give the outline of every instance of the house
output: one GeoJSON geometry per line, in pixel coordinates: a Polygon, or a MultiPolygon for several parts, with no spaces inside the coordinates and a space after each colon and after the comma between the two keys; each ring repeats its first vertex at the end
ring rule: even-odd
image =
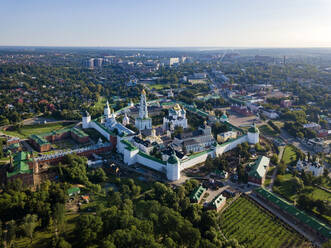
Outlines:
{"type": "Polygon", "coordinates": [[[190,196],[190,198],[191,202],[198,203],[199,203],[203,196],[206,191],[206,188],[205,188],[201,185],[199,186],[193,190],[193,191],[190,196]]]}
{"type": "Polygon", "coordinates": [[[20,179],[23,183],[25,185],[32,185],[34,184],[33,175],[33,166],[32,159],[29,153],[21,151],[17,153],[12,157],[12,155],[10,156],[11,158],[10,167],[7,173],[7,181],[13,181],[17,179],[20,179]]]}
{"type": "Polygon", "coordinates": [[[312,173],[312,175],[318,177],[318,176],[322,176],[324,171],[324,167],[323,164],[320,164],[318,159],[315,161],[308,161],[308,159],[303,160],[299,159],[297,162],[296,167],[297,170],[302,171],[308,171],[312,173]]]}
{"type": "Polygon", "coordinates": [[[67,194],[70,196],[73,196],[77,194],[80,194],[80,188],[78,187],[72,187],[67,190],[67,194]]]}
{"type": "Polygon", "coordinates": [[[281,106],[285,108],[288,108],[292,106],[292,101],[288,99],[284,100],[281,100],[281,106]]]}
{"type": "Polygon", "coordinates": [[[270,160],[268,157],[263,156],[259,156],[258,158],[252,166],[248,174],[248,183],[252,185],[256,185],[258,186],[263,185],[265,178],[268,166],[269,166],[270,160]]]}
{"type": "Polygon", "coordinates": [[[268,111],[270,110],[262,110],[262,114],[268,118],[271,119],[276,119],[280,116],[275,112],[277,111],[272,110],[268,111]]]}
{"type": "Polygon", "coordinates": [[[312,122],[311,123],[303,124],[303,127],[309,129],[316,130],[316,131],[321,129],[321,126],[319,124],[312,122]]]}
{"type": "Polygon", "coordinates": [[[220,194],[214,198],[211,202],[209,206],[209,208],[217,211],[217,212],[221,210],[224,206],[226,202],[226,197],[221,194],[220,194]]]}

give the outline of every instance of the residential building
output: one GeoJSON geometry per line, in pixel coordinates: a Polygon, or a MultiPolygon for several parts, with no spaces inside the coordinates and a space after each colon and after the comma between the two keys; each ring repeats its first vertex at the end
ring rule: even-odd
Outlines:
{"type": "Polygon", "coordinates": [[[255,162],[251,167],[250,171],[248,173],[248,183],[254,185],[259,185],[257,186],[263,185],[268,167],[270,162],[270,159],[267,157],[263,156],[259,156],[257,160],[255,162]]]}

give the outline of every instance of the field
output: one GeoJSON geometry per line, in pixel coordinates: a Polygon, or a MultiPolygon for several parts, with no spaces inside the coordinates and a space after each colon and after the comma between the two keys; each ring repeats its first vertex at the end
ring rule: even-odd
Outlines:
{"type": "Polygon", "coordinates": [[[27,138],[31,135],[34,134],[38,134],[45,133],[57,130],[64,128],[71,127],[75,125],[67,122],[58,122],[54,123],[42,124],[33,125],[29,125],[23,126],[17,130],[9,131],[0,131],[3,133],[7,135],[13,136],[21,138],[27,138]]]}
{"type": "Polygon", "coordinates": [[[294,161],[296,161],[296,154],[292,147],[290,146],[286,146],[283,154],[282,161],[287,165],[288,165],[294,161]]]}
{"type": "Polygon", "coordinates": [[[243,197],[241,197],[236,201],[222,213],[221,220],[221,229],[224,235],[229,239],[233,238],[237,239],[240,244],[244,244],[247,247],[257,248],[260,247],[310,247],[308,242],[301,236],[293,230],[288,227],[274,216],[268,213],[249,200],[243,197]]]}

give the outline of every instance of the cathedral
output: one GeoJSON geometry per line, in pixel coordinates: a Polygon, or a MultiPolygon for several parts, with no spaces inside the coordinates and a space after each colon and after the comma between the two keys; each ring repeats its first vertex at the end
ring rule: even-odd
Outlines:
{"type": "Polygon", "coordinates": [[[143,89],[141,93],[141,97],[139,109],[139,115],[135,120],[135,127],[139,130],[152,129],[152,120],[153,119],[149,118],[148,113],[146,97],[146,93],[144,89],[143,89]]]}
{"type": "Polygon", "coordinates": [[[163,120],[163,130],[165,131],[171,129],[169,130],[174,130],[175,127],[182,127],[183,129],[187,128],[187,123],[186,112],[184,108],[182,109],[179,104],[176,104],[173,108],[169,109],[169,112],[168,117],[164,117],[163,120]]]}

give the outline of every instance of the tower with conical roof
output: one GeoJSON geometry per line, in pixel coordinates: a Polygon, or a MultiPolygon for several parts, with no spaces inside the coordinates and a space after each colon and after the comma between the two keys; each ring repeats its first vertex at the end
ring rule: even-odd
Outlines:
{"type": "Polygon", "coordinates": [[[259,129],[257,128],[255,123],[253,123],[253,124],[248,130],[248,143],[252,144],[256,144],[259,143],[259,129]]]}
{"type": "Polygon", "coordinates": [[[91,122],[91,118],[90,114],[86,111],[82,118],[82,126],[85,130],[85,128],[89,128],[90,122],[91,122]]]}
{"type": "Polygon", "coordinates": [[[147,106],[146,93],[144,89],[143,89],[141,93],[141,96],[139,110],[139,114],[137,118],[135,120],[135,125],[138,130],[151,129],[152,127],[152,120],[150,117],[149,119],[147,106]]]}
{"type": "Polygon", "coordinates": [[[180,177],[180,161],[176,155],[174,151],[173,153],[169,158],[167,162],[167,179],[171,181],[175,181],[179,179],[180,177]]]}

